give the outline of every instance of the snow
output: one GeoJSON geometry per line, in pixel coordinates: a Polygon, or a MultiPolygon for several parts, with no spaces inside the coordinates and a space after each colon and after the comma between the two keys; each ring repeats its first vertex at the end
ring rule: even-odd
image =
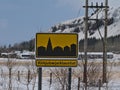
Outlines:
{"type": "MultiPolygon", "coordinates": [[[[14,65],[12,68],[12,85],[13,89],[11,90],[27,90],[27,76],[28,70],[31,70],[31,73],[34,73],[34,68],[36,71],[36,67],[34,66],[29,65],[25,64],[20,64],[22,65],[14,65]],[[21,75],[20,77],[20,81],[18,81],[18,71],[20,71],[21,75]]],[[[119,61],[120,57],[120,54],[114,54],[114,58],[110,60],[108,60],[108,64],[110,61],[112,65],[113,63],[112,68],[110,65],[107,69],[109,70],[107,71],[112,71],[112,76],[110,79],[109,77],[108,90],[119,90],[120,86],[120,74],[119,76],[120,70],[120,65],[119,67],[120,59],[119,61]]],[[[9,70],[7,65],[3,64],[0,67],[0,90],[8,90],[9,77],[8,76],[9,70]]],[[[43,70],[42,85],[42,90],[57,90],[54,88],[60,85],[58,85],[56,86],[57,83],[52,83],[50,87],[50,81],[49,83],[50,78],[49,76],[50,72],[50,68],[48,67],[44,68],[43,66],[43,70]]],[[[38,90],[38,76],[35,77],[34,76],[28,86],[29,88],[29,90],[33,90],[32,87],[33,89],[33,84],[35,81],[35,86],[34,90],[38,90]]],[[[30,60],[24,59],[16,59],[10,58],[9,60],[12,60],[13,62],[22,63],[20,62],[24,63],[29,62],[34,62],[34,60],[28,59],[30,60]]],[[[77,85],[78,81],[76,77],[72,78],[72,90],[76,90],[77,89],[77,85]]],[[[6,58],[0,58],[0,63],[3,62],[5,63],[8,62],[8,59],[6,58]]],[[[89,86],[89,90],[93,90],[93,89],[94,88],[94,90],[99,90],[98,89],[98,87],[90,87],[89,86]]],[[[106,90],[106,87],[105,86],[100,89],[102,90],[106,90]]],[[[72,68],[75,70],[76,70],[80,69],[77,67],[72,68]]],[[[97,62],[102,62],[102,60],[97,60],[97,62]]],[[[85,85],[82,83],[81,81],[81,85],[85,85]]],[[[54,76],[53,78],[55,78],[54,76]]]]}

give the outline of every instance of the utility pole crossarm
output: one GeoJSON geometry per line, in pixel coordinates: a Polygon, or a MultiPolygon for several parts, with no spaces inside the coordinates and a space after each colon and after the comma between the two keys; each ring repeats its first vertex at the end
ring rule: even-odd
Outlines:
{"type": "MultiPolygon", "coordinates": [[[[89,8],[107,8],[105,7],[109,8],[109,6],[87,6],[89,8]]],[[[82,8],[86,8],[86,6],[82,6],[84,7],[82,8]]]]}

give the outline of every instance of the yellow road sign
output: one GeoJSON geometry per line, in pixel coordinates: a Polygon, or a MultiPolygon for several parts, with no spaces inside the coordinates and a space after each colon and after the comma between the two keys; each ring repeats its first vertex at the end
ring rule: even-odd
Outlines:
{"type": "Polygon", "coordinates": [[[72,33],[37,33],[36,36],[36,58],[40,59],[41,58],[77,58],[78,56],[78,34],[72,33]]]}
{"type": "Polygon", "coordinates": [[[78,61],[76,60],[36,60],[36,66],[39,67],[76,67],[78,63],[78,61]]]}

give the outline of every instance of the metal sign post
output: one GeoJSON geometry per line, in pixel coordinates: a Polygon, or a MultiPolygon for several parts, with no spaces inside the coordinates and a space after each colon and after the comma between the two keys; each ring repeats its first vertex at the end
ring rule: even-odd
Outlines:
{"type": "Polygon", "coordinates": [[[68,90],[71,90],[71,80],[72,72],[72,68],[69,68],[68,71],[68,90]]]}
{"type": "Polygon", "coordinates": [[[38,90],[42,90],[42,68],[40,68],[42,67],[38,68],[38,90]]]}

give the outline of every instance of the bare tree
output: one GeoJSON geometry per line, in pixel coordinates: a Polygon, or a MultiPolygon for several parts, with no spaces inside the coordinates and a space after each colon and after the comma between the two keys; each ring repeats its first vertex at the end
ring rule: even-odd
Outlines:
{"type": "Polygon", "coordinates": [[[35,60],[33,58],[31,62],[32,62],[31,68],[31,72],[32,84],[32,90],[36,89],[35,88],[36,80],[38,73],[37,75],[38,71],[37,73],[37,68],[35,64],[35,60]]]}
{"type": "Polygon", "coordinates": [[[8,53],[8,59],[6,65],[8,69],[9,82],[8,85],[8,90],[12,90],[12,70],[16,65],[16,60],[11,58],[10,57],[8,53]]]}
{"type": "Polygon", "coordinates": [[[25,67],[24,65],[25,68],[22,72],[21,70],[21,75],[20,73],[22,80],[20,80],[20,83],[24,84],[25,85],[26,85],[27,90],[29,90],[29,85],[32,85],[32,90],[36,89],[35,88],[36,81],[37,75],[37,68],[34,63],[35,63],[35,60],[29,60],[29,62],[26,62],[25,67]]]}
{"type": "Polygon", "coordinates": [[[69,86],[67,86],[68,84],[67,80],[68,78],[67,77],[68,73],[67,72],[67,68],[53,68],[55,69],[50,69],[50,70],[54,77],[52,81],[53,81],[53,82],[56,87],[55,86],[56,90],[67,90],[65,89],[69,86]],[[59,88],[58,86],[59,84],[59,88]]]}
{"type": "Polygon", "coordinates": [[[102,72],[101,64],[100,63],[95,61],[94,59],[91,63],[90,61],[88,65],[88,70],[87,74],[88,78],[88,85],[93,86],[98,86],[98,83],[99,79],[102,79],[102,75],[101,70],[102,72]]]}

